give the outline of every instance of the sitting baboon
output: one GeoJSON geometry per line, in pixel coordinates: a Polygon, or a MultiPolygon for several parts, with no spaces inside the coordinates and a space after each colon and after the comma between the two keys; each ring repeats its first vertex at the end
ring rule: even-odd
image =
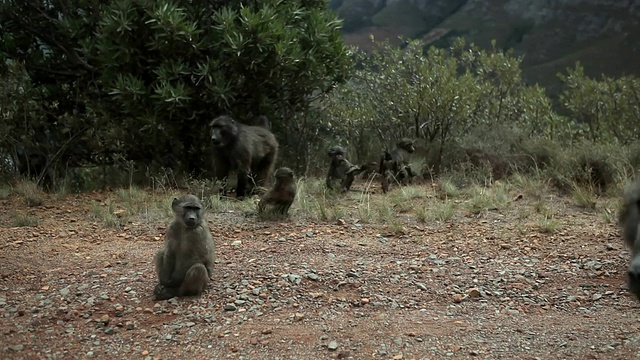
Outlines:
{"type": "Polygon", "coordinates": [[[202,202],[195,195],[185,195],[172,201],[172,207],[175,217],[166,230],[164,248],[158,251],[155,257],[155,268],[159,281],[154,290],[155,300],[163,300],[178,296],[201,295],[213,273],[215,254],[215,245],[206,221],[202,202]]]}
{"type": "Polygon", "coordinates": [[[357,175],[367,168],[358,165],[354,165],[344,157],[345,152],[343,148],[339,146],[333,146],[328,150],[328,155],[331,159],[329,170],[327,171],[326,184],[327,188],[331,190],[333,189],[332,183],[334,179],[341,180],[341,192],[348,192],[354,180],[357,175]]]}
{"type": "Polygon", "coordinates": [[[223,181],[221,195],[226,195],[227,188],[226,181],[230,171],[235,170],[237,174],[236,197],[240,199],[245,199],[250,172],[253,177],[250,190],[257,186],[263,186],[272,173],[278,150],[278,143],[274,135],[267,129],[261,126],[250,126],[239,123],[228,116],[221,116],[210,122],[210,136],[214,149],[214,168],[216,179],[223,181]]]}
{"type": "Polygon", "coordinates": [[[385,151],[381,156],[379,164],[379,172],[382,176],[382,187],[384,193],[388,192],[390,185],[394,180],[403,183],[406,181],[411,181],[415,174],[408,162],[409,155],[415,151],[414,145],[414,141],[406,138],[403,138],[397,143],[395,148],[390,151],[385,151]]]}
{"type": "Polygon", "coordinates": [[[286,167],[281,167],[275,171],[274,175],[275,179],[275,183],[272,189],[267,192],[260,200],[258,204],[258,212],[261,213],[265,211],[266,206],[270,205],[274,212],[283,215],[288,214],[288,211],[295,198],[297,190],[297,186],[294,178],[294,174],[292,170],[286,167]]]}
{"type": "Polygon", "coordinates": [[[637,182],[629,187],[624,195],[622,207],[619,214],[619,224],[622,228],[623,238],[626,244],[631,249],[631,260],[628,269],[627,276],[629,291],[636,296],[640,300],[640,234],[639,230],[640,222],[640,182],[637,182]]]}

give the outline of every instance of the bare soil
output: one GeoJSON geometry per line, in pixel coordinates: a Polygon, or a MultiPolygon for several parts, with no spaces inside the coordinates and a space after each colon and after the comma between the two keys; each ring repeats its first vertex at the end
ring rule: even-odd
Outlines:
{"type": "MultiPolygon", "coordinates": [[[[10,211],[0,212],[0,359],[72,359],[76,358],[195,359],[215,358],[270,359],[627,359],[640,358],[640,304],[626,291],[625,272],[629,254],[615,225],[606,222],[598,211],[582,211],[565,199],[556,199],[558,228],[550,233],[520,214],[533,206],[526,198],[513,203],[506,211],[489,210],[476,215],[460,213],[446,223],[419,223],[412,214],[396,214],[403,228],[392,233],[388,225],[340,220],[314,223],[294,214],[288,220],[263,222],[237,213],[207,213],[217,247],[216,275],[204,296],[155,302],[151,293],[156,280],[151,257],[162,245],[165,222],[130,223],[122,229],[110,229],[88,216],[92,204],[108,198],[108,192],[56,198],[48,196],[42,206],[28,208],[20,198],[0,200],[3,209],[22,209],[41,220],[37,226],[12,227],[10,211]]],[[[345,198],[345,207],[356,200],[345,198]]]]}

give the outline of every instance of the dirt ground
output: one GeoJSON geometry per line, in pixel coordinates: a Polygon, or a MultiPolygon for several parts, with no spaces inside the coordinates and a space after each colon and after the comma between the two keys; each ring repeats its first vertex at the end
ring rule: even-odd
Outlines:
{"type": "MultiPolygon", "coordinates": [[[[570,199],[555,199],[557,229],[545,232],[534,221],[520,215],[533,205],[525,198],[514,202],[507,210],[491,210],[472,215],[461,212],[450,221],[421,223],[408,213],[396,214],[403,231],[390,232],[388,225],[347,220],[311,221],[295,214],[285,221],[260,221],[234,213],[210,212],[206,215],[218,248],[214,279],[204,296],[155,302],[151,297],[155,279],[151,257],[162,245],[166,221],[133,222],[120,229],[110,228],[89,216],[93,204],[103,202],[110,193],[95,193],[57,198],[49,195],[42,206],[28,208],[20,198],[0,200],[3,209],[20,209],[39,219],[37,226],[13,227],[9,210],[0,211],[0,359],[73,359],[77,358],[188,359],[522,359],[640,359],[640,304],[626,291],[625,272],[629,254],[615,225],[604,220],[599,211],[584,211],[570,204],[570,199]]],[[[347,207],[356,200],[343,199],[347,207]]]]}

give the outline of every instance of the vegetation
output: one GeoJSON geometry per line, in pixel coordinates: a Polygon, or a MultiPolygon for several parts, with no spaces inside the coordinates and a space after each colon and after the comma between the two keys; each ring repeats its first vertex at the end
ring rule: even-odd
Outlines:
{"type": "MultiPolygon", "coordinates": [[[[113,2],[74,1],[71,7],[55,1],[44,4],[5,1],[0,5],[1,45],[0,74],[0,172],[5,180],[26,177],[63,192],[126,184],[130,190],[119,195],[128,213],[144,212],[135,185],[166,191],[184,185],[208,200],[209,207],[225,211],[229,206],[212,197],[207,124],[215,114],[228,113],[248,124],[258,115],[267,114],[282,148],[279,160],[307,177],[323,173],[326,148],[338,144],[347,147],[350,159],[357,163],[376,161],[381,149],[391,147],[401,137],[417,138],[418,150],[411,162],[426,181],[438,184],[436,195],[445,202],[435,208],[409,206],[429,196],[421,189],[400,188],[383,205],[373,208],[371,197],[362,194],[355,209],[362,222],[416,210],[421,221],[451,219],[460,209],[473,214],[507,208],[513,194],[504,185],[516,186],[541,202],[541,193],[552,188],[571,194],[578,207],[594,210],[598,195],[617,190],[634,176],[639,163],[640,80],[635,76],[595,79],[586,77],[580,63],[559,76],[565,87],[555,104],[540,86],[525,84],[521,72],[522,59],[495,46],[485,50],[459,39],[448,49],[424,48],[420,41],[409,41],[401,48],[378,42],[370,53],[347,49],[340,37],[341,24],[323,1],[241,1],[174,3],[169,1],[121,0],[113,2]],[[468,196],[459,205],[446,202],[468,196]]],[[[344,217],[344,210],[331,207],[336,194],[328,193],[320,182],[302,177],[301,194],[298,205],[324,220],[344,217]]],[[[42,204],[43,194],[6,180],[30,207],[42,204]]],[[[124,215],[108,204],[106,212],[96,207],[94,216],[109,216],[116,227],[124,215]]],[[[543,214],[540,227],[551,230],[555,224],[552,214],[543,214]]],[[[12,196],[5,186],[2,197],[12,196]]]]}

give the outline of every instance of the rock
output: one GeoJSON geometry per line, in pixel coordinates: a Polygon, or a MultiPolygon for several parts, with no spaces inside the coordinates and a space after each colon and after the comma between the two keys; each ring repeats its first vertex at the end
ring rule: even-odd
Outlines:
{"type": "Polygon", "coordinates": [[[10,349],[17,352],[24,350],[24,345],[20,344],[16,344],[18,345],[13,345],[9,346],[9,350],[10,349]]]}
{"type": "Polygon", "coordinates": [[[481,294],[479,289],[477,288],[472,288],[467,291],[467,296],[471,298],[475,298],[480,297],[481,294]]]}
{"type": "Polygon", "coordinates": [[[333,351],[335,351],[338,347],[338,343],[334,340],[335,341],[330,341],[328,345],[327,346],[328,350],[333,351]]]}
{"type": "Polygon", "coordinates": [[[231,303],[228,303],[224,305],[223,308],[225,311],[235,311],[237,310],[237,306],[235,304],[231,303]]]}

